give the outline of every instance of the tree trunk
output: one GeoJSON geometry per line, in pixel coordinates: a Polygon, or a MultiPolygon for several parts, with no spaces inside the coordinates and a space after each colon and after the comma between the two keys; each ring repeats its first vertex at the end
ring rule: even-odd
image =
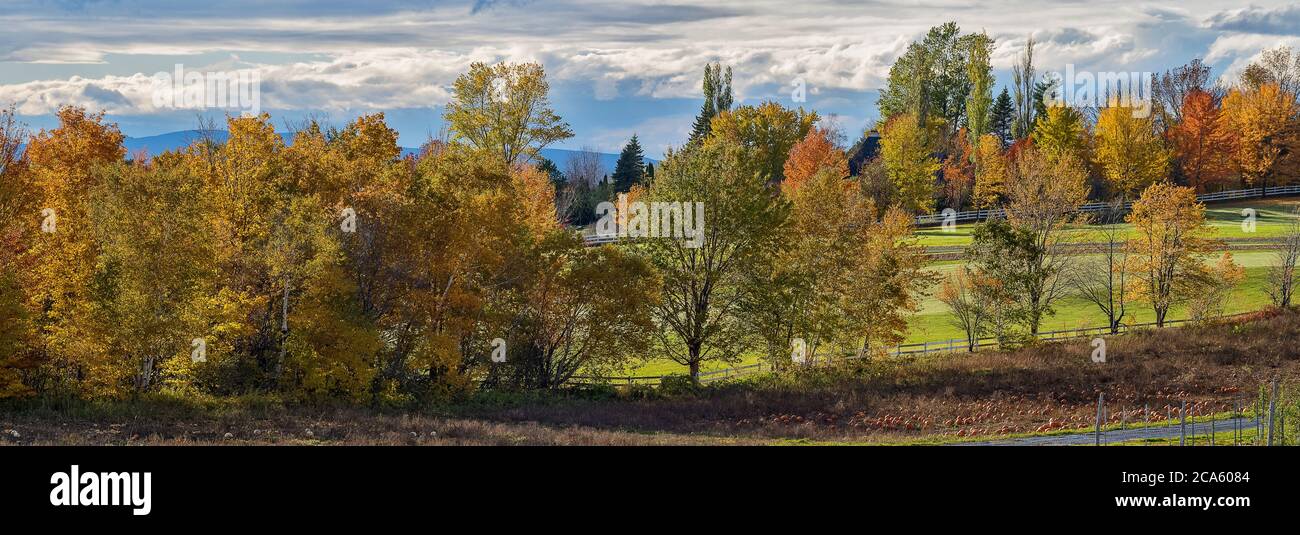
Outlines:
{"type": "Polygon", "coordinates": [[[273,381],[279,382],[283,364],[286,358],[287,352],[288,322],[287,318],[289,302],[289,287],[287,277],[285,279],[282,302],[282,313],[280,333],[280,346],[279,355],[274,368],[274,374],[273,381]]]}
{"type": "Polygon", "coordinates": [[[697,342],[688,344],[688,348],[689,360],[688,358],[690,376],[693,382],[698,383],[699,378],[701,355],[701,344],[697,342]]]}

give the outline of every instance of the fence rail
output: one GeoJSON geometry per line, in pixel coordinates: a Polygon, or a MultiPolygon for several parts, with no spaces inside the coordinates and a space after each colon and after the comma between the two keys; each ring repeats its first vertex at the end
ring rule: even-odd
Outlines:
{"type": "MultiPolygon", "coordinates": [[[[1233,190],[1198,195],[1197,200],[1201,202],[1217,202],[1253,198],[1287,195],[1300,195],[1300,185],[1291,185],[1287,186],[1233,190]]],[[[915,222],[917,226],[925,226],[941,224],[945,221],[963,222],[984,220],[997,217],[1005,217],[1005,209],[987,209],[986,210],[964,211],[946,216],[942,214],[929,214],[917,216],[915,222]]],[[[1078,211],[1084,213],[1100,212],[1109,208],[1111,203],[1094,202],[1079,206],[1078,211]]],[[[1132,205],[1132,201],[1124,202],[1124,209],[1128,210],[1132,205]]]]}

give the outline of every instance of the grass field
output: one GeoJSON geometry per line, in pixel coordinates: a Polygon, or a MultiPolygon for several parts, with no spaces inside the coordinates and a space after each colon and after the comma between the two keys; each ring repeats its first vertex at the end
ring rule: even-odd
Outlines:
{"type": "MultiPolygon", "coordinates": [[[[1289,226],[1300,199],[1290,198],[1273,199],[1228,203],[1207,206],[1207,218],[1220,239],[1249,238],[1271,238],[1281,236],[1289,226]],[[1256,209],[1256,233],[1243,232],[1241,212],[1245,208],[1256,209]]],[[[1265,287],[1268,267],[1275,262],[1272,252],[1256,251],[1233,251],[1234,261],[1246,268],[1247,278],[1233,293],[1224,306],[1224,312],[1228,314],[1258,310],[1269,303],[1265,287]]],[[[909,319],[906,343],[936,342],[962,338],[964,334],[952,322],[946,307],[933,296],[938,287],[931,287],[922,301],[920,310],[909,319]]],[[[1041,330],[1046,331],[1096,327],[1106,325],[1105,316],[1092,304],[1078,297],[1066,297],[1056,308],[1056,314],[1045,319],[1041,330]]],[[[945,233],[936,227],[918,230],[923,244],[929,246],[968,245],[973,225],[959,225],[955,232],[945,233]]],[[[686,373],[686,367],[667,360],[650,360],[626,372],[629,376],[654,376],[686,373]]],[[[1133,303],[1124,322],[1130,324],[1154,322],[1154,312],[1144,303],[1133,303]]],[[[762,357],[756,352],[746,356],[740,364],[708,363],[701,369],[709,371],[758,362],[762,357]]],[[[936,261],[927,268],[943,275],[961,266],[960,261],[936,261]]],[[[1071,231],[1077,235],[1070,238],[1082,242],[1096,241],[1091,228],[1084,227],[1071,231]]],[[[1170,319],[1182,319],[1186,317],[1184,309],[1176,308],[1170,312],[1170,319]]]]}

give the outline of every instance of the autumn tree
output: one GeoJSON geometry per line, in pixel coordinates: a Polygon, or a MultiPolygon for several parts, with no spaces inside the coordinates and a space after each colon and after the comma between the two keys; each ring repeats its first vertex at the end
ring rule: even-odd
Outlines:
{"type": "Polygon", "coordinates": [[[30,215],[33,225],[49,222],[26,254],[35,268],[31,275],[28,295],[40,315],[34,319],[41,333],[41,347],[51,358],[51,374],[57,388],[66,387],[73,393],[95,396],[115,396],[123,393],[129,370],[121,366],[103,333],[110,322],[100,309],[104,302],[94,292],[94,282],[104,268],[98,262],[101,252],[91,214],[92,205],[87,194],[100,186],[102,175],[96,172],[97,167],[120,161],[125,153],[122,143],[124,137],[115,125],[104,123],[102,114],[89,114],[82,108],[64,107],[58,111],[59,126],[52,130],[43,130],[31,138],[25,150],[33,183],[39,193],[38,205],[43,213],[30,215]]]}
{"type": "MultiPolygon", "coordinates": [[[[1033,237],[1027,229],[1015,227],[1003,219],[991,219],[977,226],[972,233],[972,239],[963,256],[971,270],[969,278],[940,296],[949,302],[958,297],[964,300],[974,299],[982,309],[983,323],[987,327],[970,331],[966,334],[990,332],[997,338],[1000,345],[1016,344],[1031,337],[1029,329],[1031,311],[1025,306],[1023,289],[1039,287],[1047,274],[1035,270],[1046,253],[1035,244],[1033,237]],[[979,292],[972,297],[963,297],[969,291],[979,292]]],[[[954,303],[947,303],[954,313],[960,312],[954,303]]],[[[963,329],[973,329],[973,325],[962,322],[963,329]]]]}
{"type": "Polygon", "coordinates": [[[975,189],[976,173],[978,167],[976,150],[967,140],[966,132],[963,128],[950,141],[948,151],[941,168],[943,179],[943,187],[942,194],[946,206],[955,210],[960,210],[967,204],[975,189]]]}
{"type": "Polygon", "coordinates": [[[1245,89],[1256,90],[1267,84],[1277,85],[1280,92],[1293,95],[1300,94],[1300,55],[1291,47],[1284,45],[1279,46],[1262,51],[1258,60],[1251,62],[1239,75],[1241,84],[1245,89]]]}
{"type": "Polygon", "coordinates": [[[1264,83],[1256,87],[1242,87],[1231,90],[1223,100],[1223,113],[1231,131],[1237,135],[1233,159],[1246,185],[1253,187],[1266,187],[1278,173],[1278,162],[1288,144],[1290,136],[1297,135],[1293,127],[1300,118],[1300,107],[1294,93],[1288,93],[1275,83],[1264,83]]]}
{"type": "Polygon", "coordinates": [[[186,167],[120,163],[98,168],[98,186],[93,190],[91,215],[101,253],[99,259],[97,314],[108,322],[98,331],[101,338],[113,351],[113,361],[96,371],[96,379],[118,381],[129,380],[129,384],[103,385],[116,393],[128,388],[139,393],[164,384],[188,387],[191,377],[193,340],[207,337],[205,317],[208,296],[215,292],[213,242],[202,196],[202,179],[186,167]]]}
{"type": "Polygon", "coordinates": [[[1189,99],[1198,94],[1207,94],[1216,105],[1222,96],[1221,92],[1211,85],[1211,69],[1199,57],[1186,64],[1165,72],[1155,79],[1152,86],[1153,116],[1162,130],[1168,130],[1179,125],[1186,119],[1189,99]]]}
{"type": "Polygon", "coordinates": [[[446,106],[444,117],[455,139],[464,141],[474,148],[490,153],[508,165],[534,160],[541,149],[552,143],[573,137],[572,130],[551,108],[549,98],[549,86],[542,66],[537,63],[499,63],[491,66],[475,61],[468,72],[459,76],[453,85],[454,98],[446,106]]]}
{"type": "Polygon", "coordinates": [[[901,342],[906,331],[906,315],[918,309],[918,296],[929,280],[921,269],[925,258],[912,237],[912,217],[900,208],[886,210],[880,217],[872,199],[831,167],[825,167],[797,189],[784,190],[791,202],[787,248],[772,252],[775,257],[769,276],[746,292],[744,303],[749,321],[763,338],[774,365],[787,365],[792,345],[797,338],[805,344],[807,358],[815,360],[819,354],[855,352],[861,356],[879,353],[884,347],[901,342]]]}
{"type": "Polygon", "coordinates": [[[967,343],[967,352],[974,352],[978,349],[979,339],[988,333],[990,320],[995,308],[990,301],[997,295],[995,288],[997,281],[987,278],[968,266],[960,266],[944,278],[936,298],[948,308],[951,315],[951,324],[961,330],[967,343]]]}
{"type": "Polygon", "coordinates": [[[1186,302],[1200,291],[1209,271],[1200,257],[1216,250],[1220,245],[1209,237],[1212,231],[1204,219],[1204,205],[1198,202],[1193,189],[1157,182],[1144,190],[1126,219],[1134,228],[1134,234],[1129,243],[1133,262],[1134,296],[1151,304],[1155,313],[1157,326],[1163,327],[1171,307],[1186,302]]]}
{"type": "Polygon", "coordinates": [[[1077,222],[1076,209],[1086,201],[1088,192],[1086,169],[1080,161],[1068,155],[1053,158],[1030,149],[1020,155],[1011,167],[1007,190],[1007,221],[1005,227],[1000,223],[986,224],[987,228],[980,232],[968,255],[983,274],[995,278],[1016,300],[1018,315],[1031,335],[1037,335],[1044,317],[1054,313],[1054,305],[1067,294],[1069,258],[1063,249],[1067,239],[1065,232],[1068,226],[1077,222]]]}
{"type": "Polygon", "coordinates": [[[1186,183],[1202,193],[1224,186],[1232,176],[1235,138],[1228,121],[1224,119],[1215,97],[1204,91],[1194,90],[1183,98],[1178,122],[1166,132],[1179,171],[1186,183]]]}
{"type": "Polygon", "coordinates": [[[27,168],[26,156],[22,148],[28,134],[22,124],[18,122],[13,109],[0,109],[0,399],[29,394],[33,390],[22,381],[22,371],[36,367],[39,359],[33,346],[36,340],[32,322],[32,316],[21,274],[31,270],[22,261],[38,229],[36,222],[39,211],[35,204],[36,198],[27,168]]]}
{"type": "Polygon", "coordinates": [[[833,132],[827,128],[816,127],[809,130],[805,137],[791,148],[783,169],[784,180],[781,185],[782,189],[789,196],[801,186],[822,170],[829,168],[842,177],[847,177],[849,173],[847,157],[844,151],[835,144],[833,132]]]}
{"type": "Polygon", "coordinates": [[[768,184],[775,187],[784,179],[784,167],[793,147],[808,136],[820,118],[815,112],[786,108],[775,102],[769,101],[756,106],[744,106],[716,115],[711,124],[711,139],[743,147],[758,164],[758,171],[766,177],[768,184]]]}
{"type": "Polygon", "coordinates": [[[1104,176],[1114,190],[1128,196],[1137,194],[1153,183],[1166,180],[1169,173],[1169,157],[1162,138],[1156,130],[1154,121],[1149,117],[1137,117],[1133,107],[1120,104],[1118,100],[1112,100],[1109,106],[1102,110],[1096,126],[1094,157],[1104,176]]]}
{"type": "Polygon", "coordinates": [[[1044,155],[1055,158],[1064,155],[1068,155],[1083,161],[1088,161],[1087,145],[1087,133],[1082,114],[1075,108],[1065,105],[1047,107],[1044,113],[1038,116],[1033,127],[1033,143],[1044,155]]]}
{"type": "Polygon", "coordinates": [[[897,201],[907,209],[916,212],[928,213],[934,211],[933,191],[936,173],[940,167],[939,162],[935,159],[925,131],[918,126],[915,119],[909,115],[899,115],[887,121],[882,130],[880,158],[884,165],[886,174],[896,194],[897,201]]]}
{"type": "Polygon", "coordinates": [[[975,157],[973,204],[978,209],[986,209],[998,206],[1006,191],[1009,163],[1003,153],[1001,142],[994,134],[986,134],[980,138],[975,157]]]}
{"type": "Polygon", "coordinates": [[[611,245],[588,248],[573,234],[558,229],[550,233],[523,259],[528,267],[520,292],[519,314],[514,320],[515,330],[508,339],[508,365],[498,373],[514,385],[529,388],[559,388],[578,372],[598,374],[621,371],[642,356],[640,352],[649,345],[654,328],[651,311],[658,298],[659,284],[655,274],[645,259],[611,245]]]}
{"type": "Polygon", "coordinates": [[[1231,252],[1223,252],[1219,259],[1203,273],[1202,279],[1193,283],[1197,288],[1188,301],[1188,318],[1200,324],[1222,316],[1230,301],[1231,294],[1246,277],[1245,269],[1234,261],[1231,252]]]}

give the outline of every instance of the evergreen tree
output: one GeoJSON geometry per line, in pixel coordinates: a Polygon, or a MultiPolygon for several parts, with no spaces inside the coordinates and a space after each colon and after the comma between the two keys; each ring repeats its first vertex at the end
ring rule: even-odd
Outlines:
{"type": "Polygon", "coordinates": [[[538,169],[546,174],[558,190],[567,183],[567,179],[553,161],[547,158],[539,156],[538,169]]]}
{"type": "Polygon", "coordinates": [[[644,182],[645,169],[644,162],[644,154],[635,133],[622,150],[616,164],[613,176],[614,187],[617,192],[628,192],[633,185],[644,182]]]}
{"type": "Polygon", "coordinates": [[[1008,90],[1004,87],[1002,91],[996,99],[991,112],[990,123],[990,132],[997,136],[1001,141],[1004,146],[1009,144],[1012,140],[1011,133],[1014,109],[1008,90]]]}
{"type": "Polygon", "coordinates": [[[713,117],[722,112],[730,110],[733,100],[731,85],[732,79],[732,68],[727,67],[724,74],[720,64],[715,63],[706,65],[703,86],[705,101],[699,114],[695,120],[692,133],[689,142],[695,142],[707,138],[710,133],[710,123],[713,117]]]}
{"type": "Polygon", "coordinates": [[[653,162],[647,162],[645,169],[645,178],[646,182],[652,182],[654,178],[655,174],[655,170],[653,162]]]}

